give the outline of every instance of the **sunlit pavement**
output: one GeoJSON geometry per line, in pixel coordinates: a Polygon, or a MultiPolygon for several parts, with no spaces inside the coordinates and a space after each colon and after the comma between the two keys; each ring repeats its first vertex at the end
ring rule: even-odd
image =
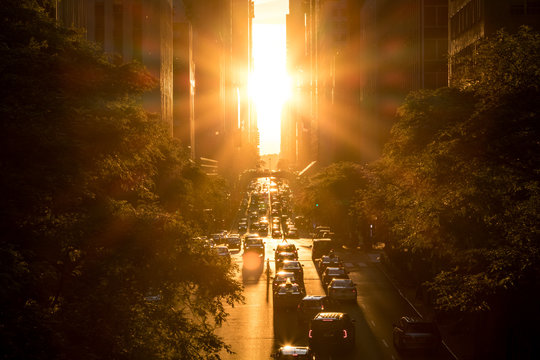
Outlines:
{"type": "MultiPolygon", "coordinates": [[[[402,354],[397,352],[392,345],[392,323],[405,315],[416,315],[415,311],[392,284],[379,267],[377,254],[366,254],[361,252],[338,250],[337,254],[342,257],[351,278],[356,283],[358,291],[357,304],[343,303],[343,311],[349,313],[355,319],[356,333],[356,350],[349,354],[319,356],[318,359],[442,359],[455,359],[443,349],[437,354],[402,354]]],[[[230,316],[218,333],[232,348],[235,354],[221,354],[224,359],[269,359],[272,352],[280,346],[288,344],[307,345],[307,325],[299,325],[294,311],[274,313],[271,292],[271,278],[267,283],[266,260],[261,266],[248,271],[243,265],[242,252],[235,252],[232,256],[239,265],[238,278],[243,284],[246,303],[230,308],[230,316]]],[[[311,259],[311,239],[286,240],[296,244],[299,249],[299,258],[304,267],[304,275],[307,294],[324,294],[319,277],[314,264],[311,259]]],[[[281,240],[266,237],[266,259],[270,260],[270,277],[275,273],[273,250],[281,240]]]]}

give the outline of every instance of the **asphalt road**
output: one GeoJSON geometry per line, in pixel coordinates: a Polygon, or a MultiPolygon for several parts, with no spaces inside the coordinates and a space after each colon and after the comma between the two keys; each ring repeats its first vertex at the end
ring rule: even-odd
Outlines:
{"type": "MultiPolygon", "coordinates": [[[[378,255],[345,250],[336,252],[343,260],[351,278],[356,283],[358,291],[357,303],[343,304],[343,312],[347,312],[355,319],[356,333],[356,350],[350,354],[328,355],[317,359],[413,359],[417,360],[440,359],[455,359],[443,346],[437,354],[397,353],[392,343],[392,323],[405,315],[417,315],[414,309],[400,294],[381,269],[378,263],[378,255]]],[[[273,312],[271,288],[271,278],[267,279],[267,266],[265,262],[258,266],[244,262],[241,252],[233,252],[233,259],[239,265],[238,278],[244,285],[245,303],[229,309],[230,315],[222,328],[217,333],[230,345],[234,354],[221,353],[223,359],[251,360],[256,359],[270,359],[272,353],[281,345],[307,345],[307,325],[300,325],[297,321],[295,311],[273,312]]],[[[299,249],[299,258],[304,267],[304,274],[306,293],[310,295],[324,294],[316,268],[311,259],[311,239],[297,239],[288,241],[296,244],[299,249]]],[[[270,259],[270,276],[274,275],[273,249],[282,239],[265,238],[266,246],[266,258],[270,259]]]]}

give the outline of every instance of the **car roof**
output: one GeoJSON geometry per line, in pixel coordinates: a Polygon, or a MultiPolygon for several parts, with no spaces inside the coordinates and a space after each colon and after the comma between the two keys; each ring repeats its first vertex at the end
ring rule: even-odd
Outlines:
{"type": "Polygon", "coordinates": [[[344,271],[346,270],[342,267],[327,267],[325,271],[328,273],[334,271],[344,271]]]}
{"type": "Polygon", "coordinates": [[[284,346],[279,349],[280,352],[284,355],[305,355],[309,353],[309,349],[308,347],[290,346],[284,346]]]}
{"type": "Polygon", "coordinates": [[[294,275],[294,272],[288,271],[280,271],[276,273],[276,276],[281,275],[285,275],[290,274],[294,275]]]}
{"type": "Polygon", "coordinates": [[[320,321],[329,320],[338,320],[342,319],[345,315],[345,313],[339,312],[321,312],[316,315],[313,320],[322,320],[320,321]]]}

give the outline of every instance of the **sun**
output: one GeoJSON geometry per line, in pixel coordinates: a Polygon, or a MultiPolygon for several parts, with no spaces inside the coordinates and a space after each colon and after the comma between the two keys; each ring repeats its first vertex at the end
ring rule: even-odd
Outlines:
{"type": "Polygon", "coordinates": [[[260,137],[260,149],[261,155],[279,153],[280,146],[281,124],[281,117],[283,106],[291,95],[291,82],[286,70],[285,31],[285,25],[279,24],[255,24],[253,29],[254,37],[253,47],[254,59],[254,70],[249,79],[249,94],[256,107],[258,125],[260,137]]]}

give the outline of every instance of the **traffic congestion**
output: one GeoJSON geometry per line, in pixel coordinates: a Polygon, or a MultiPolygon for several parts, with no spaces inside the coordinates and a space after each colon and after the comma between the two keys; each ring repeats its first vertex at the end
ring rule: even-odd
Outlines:
{"type": "Polygon", "coordinates": [[[355,280],[357,270],[350,262],[350,256],[336,245],[331,228],[323,225],[311,224],[307,227],[302,216],[293,212],[293,195],[285,180],[267,177],[252,181],[240,205],[236,221],[231,231],[224,231],[214,238],[216,249],[223,245],[228,248],[239,269],[238,276],[245,288],[246,304],[231,310],[232,314],[222,332],[225,339],[233,345],[234,354],[228,354],[223,358],[240,359],[274,358],[279,359],[355,359],[359,358],[382,359],[412,358],[416,359],[453,358],[442,350],[441,339],[436,327],[432,323],[410,313],[402,318],[396,317],[397,324],[389,323],[382,348],[375,343],[366,347],[373,335],[365,336],[367,328],[372,327],[375,322],[368,323],[362,316],[366,305],[355,280]]]}

